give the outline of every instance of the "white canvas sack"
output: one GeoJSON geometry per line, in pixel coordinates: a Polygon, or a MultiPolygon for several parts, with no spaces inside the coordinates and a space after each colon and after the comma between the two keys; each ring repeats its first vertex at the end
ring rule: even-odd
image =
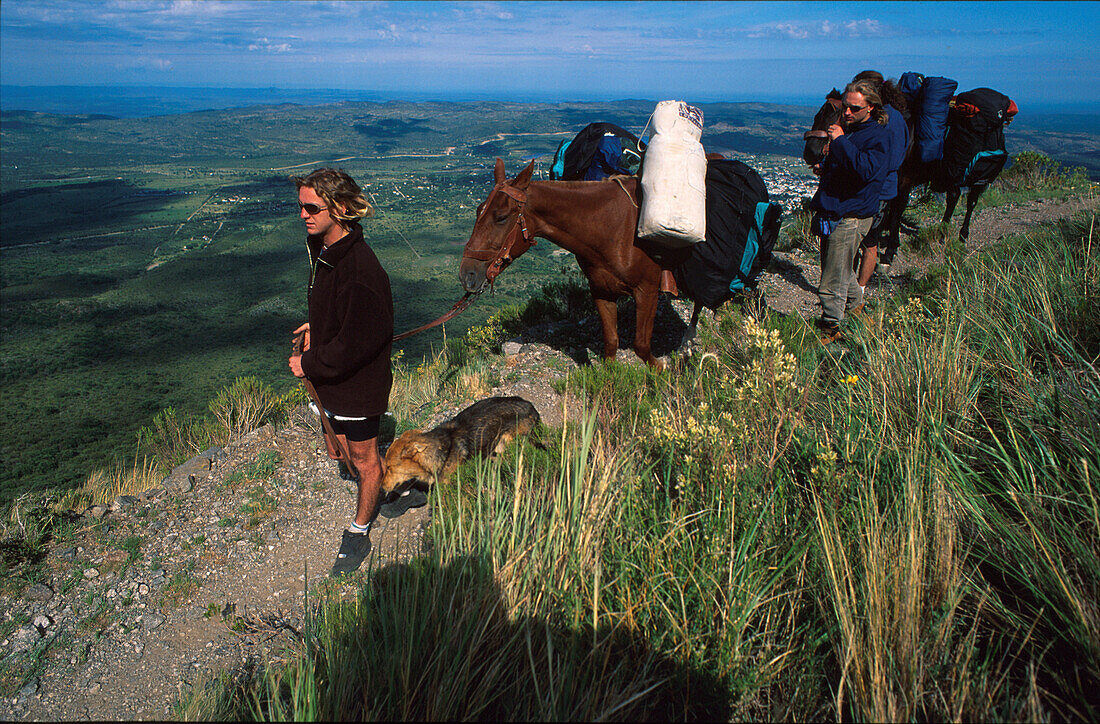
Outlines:
{"type": "Polygon", "coordinates": [[[652,117],[654,132],[645,154],[642,169],[642,200],[637,231],[637,236],[674,248],[688,246],[705,240],[706,208],[706,159],[700,140],[703,122],[702,110],[681,101],[661,101],[657,106],[652,117]]]}

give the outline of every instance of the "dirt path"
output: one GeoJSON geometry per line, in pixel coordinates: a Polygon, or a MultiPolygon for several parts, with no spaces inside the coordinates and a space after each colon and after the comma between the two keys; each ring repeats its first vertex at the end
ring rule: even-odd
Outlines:
{"type": "MultiPolygon", "coordinates": [[[[5,623],[0,659],[30,676],[20,690],[0,700],[0,720],[161,719],[172,716],[174,703],[205,677],[279,658],[301,629],[307,574],[310,589],[353,590],[356,577],[338,584],[326,579],[341,532],[353,513],[353,485],[324,454],[315,420],[301,410],[280,430],[267,426],[225,448],[188,462],[190,473],[169,478],[167,487],[119,502],[115,511],[89,511],[80,521],[78,533],[49,549],[44,578],[14,594],[0,597],[5,623]]],[[[467,399],[441,406],[432,425],[475,399],[495,394],[518,394],[534,402],[546,424],[559,428],[580,406],[553,391],[553,384],[586,359],[592,359],[599,340],[597,320],[559,322],[506,344],[494,375],[502,384],[472,388],[467,399]]],[[[763,275],[768,304],[779,312],[798,312],[810,320],[818,314],[816,289],[819,273],[816,250],[779,254],[778,272],[763,275]]],[[[1096,209],[1096,198],[1056,202],[1033,202],[982,210],[973,221],[970,249],[974,251],[1030,225],[1096,209]]],[[[431,514],[428,505],[392,520],[380,519],[372,536],[375,567],[420,555],[431,514]]],[[[666,348],[676,349],[690,306],[680,301],[665,306],[656,328],[666,348]]],[[[938,257],[913,257],[903,251],[890,276],[904,275],[936,262],[938,257]]],[[[630,318],[620,320],[625,348],[632,335],[630,318]]],[[[890,283],[880,283],[871,296],[895,292],[890,283]]],[[[621,359],[637,362],[632,352],[624,348],[621,359]]]]}
{"type": "MultiPolygon", "coordinates": [[[[967,253],[973,254],[1009,235],[1017,233],[1031,226],[1072,216],[1085,211],[1096,212],[1098,205],[1097,197],[1083,197],[1064,200],[1037,200],[977,210],[972,220],[967,253]]],[[[821,310],[816,288],[820,280],[819,254],[816,248],[776,253],[775,274],[762,274],[761,281],[769,307],[784,314],[798,313],[809,321],[819,317],[821,310]]],[[[875,274],[867,288],[868,301],[873,304],[876,300],[904,291],[906,280],[923,276],[931,265],[944,263],[943,248],[937,247],[924,255],[916,254],[906,249],[904,236],[902,246],[886,278],[875,274]]],[[[953,220],[956,230],[961,224],[962,214],[957,212],[953,220]]],[[[923,224],[934,223],[935,219],[924,219],[923,224]]]]}

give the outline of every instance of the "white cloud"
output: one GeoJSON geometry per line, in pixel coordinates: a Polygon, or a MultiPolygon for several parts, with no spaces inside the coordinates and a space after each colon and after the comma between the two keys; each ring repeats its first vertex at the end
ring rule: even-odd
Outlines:
{"type": "Polygon", "coordinates": [[[288,43],[272,43],[268,38],[264,37],[248,45],[248,51],[256,51],[280,53],[291,52],[292,46],[288,43]]]}
{"type": "Polygon", "coordinates": [[[833,38],[855,39],[876,37],[880,38],[898,34],[895,30],[874,19],[867,18],[863,19],[833,22],[828,20],[805,22],[777,22],[754,26],[744,31],[748,38],[783,38],[797,40],[813,40],[833,38]]]}
{"type": "Polygon", "coordinates": [[[377,37],[383,40],[397,40],[400,34],[397,25],[393,23],[389,23],[375,30],[377,37]]]}
{"type": "Polygon", "coordinates": [[[133,58],[116,63],[116,67],[122,70],[149,70],[165,72],[172,70],[174,66],[173,62],[169,59],[157,57],[147,57],[133,58]]]}

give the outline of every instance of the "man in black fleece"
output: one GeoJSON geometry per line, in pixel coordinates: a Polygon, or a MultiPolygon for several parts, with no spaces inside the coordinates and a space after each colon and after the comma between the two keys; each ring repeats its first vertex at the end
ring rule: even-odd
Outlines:
{"type": "Polygon", "coordinates": [[[377,443],[381,415],[386,412],[392,379],[390,364],[393,329],[393,306],[389,280],[373,251],[365,242],[359,221],[373,212],[358,184],[343,170],[322,168],[296,180],[301,219],[305,222],[311,270],[308,297],[308,321],[293,332],[304,336],[301,354],[293,354],[288,361],[292,373],[313,383],[328,420],[337,439],[324,435],[330,458],[341,459],[345,450],[350,459],[344,461],[358,480],[358,495],[355,518],[344,533],[333,572],[334,576],[357,570],[370,551],[370,525],[378,514],[383,466],[377,443]]]}

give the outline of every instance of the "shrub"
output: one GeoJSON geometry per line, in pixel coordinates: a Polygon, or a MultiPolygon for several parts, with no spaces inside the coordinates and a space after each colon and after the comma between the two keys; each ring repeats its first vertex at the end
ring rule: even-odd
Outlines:
{"type": "Polygon", "coordinates": [[[174,467],[207,448],[215,442],[215,435],[209,420],[181,415],[171,406],[154,415],[151,425],[142,427],[138,433],[138,445],[140,450],[166,467],[174,467]]]}
{"type": "Polygon", "coordinates": [[[817,237],[813,234],[811,225],[813,212],[808,209],[805,200],[794,212],[788,216],[788,222],[782,227],[780,237],[776,244],[776,251],[789,251],[795,249],[815,250],[818,245],[817,237]]]}
{"type": "Polygon", "coordinates": [[[1039,190],[1048,190],[1066,187],[1074,187],[1088,183],[1086,171],[1081,167],[1066,169],[1058,162],[1042,153],[1031,151],[1023,151],[1012,158],[1012,163],[1004,169],[997,181],[998,186],[1010,191],[1039,190]]]}
{"type": "Polygon", "coordinates": [[[275,407],[277,399],[270,386],[251,376],[237,378],[233,384],[223,389],[209,404],[209,409],[217,422],[216,435],[219,443],[223,444],[262,425],[275,407]]]}

